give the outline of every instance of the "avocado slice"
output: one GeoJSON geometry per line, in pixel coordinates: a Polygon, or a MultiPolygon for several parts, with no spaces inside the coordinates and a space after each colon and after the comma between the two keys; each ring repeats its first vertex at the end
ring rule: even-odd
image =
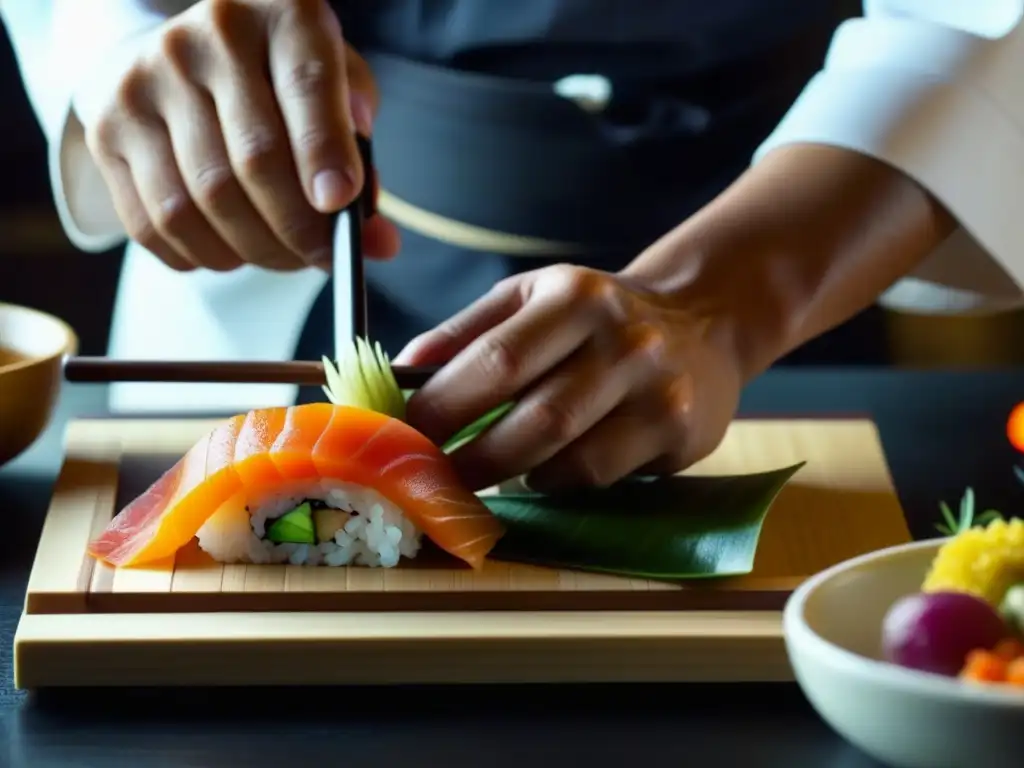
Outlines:
{"type": "Polygon", "coordinates": [[[1010,587],[1004,595],[1000,608],[1000,613],[1011,627],[1017,634],[1024,634],[1024,583],[1017,583],[1010,587]]]}
{"type": "Polygon", "coordinates": [[[274,521],[266,531],[266,538],[275,543],[314,544],[316,539],[312,517],[312,509],[309,502],[305,502],[274,521]]]}

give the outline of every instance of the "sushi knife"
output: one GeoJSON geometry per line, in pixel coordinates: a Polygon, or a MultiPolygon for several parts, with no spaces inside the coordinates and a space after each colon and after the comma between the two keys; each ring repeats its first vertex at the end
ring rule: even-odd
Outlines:
{"type": "Polygon", "coordinates": [[[332,259],[332,276],[334,324],[334,360],[342,360],[357,336],[367,339],[368,323],[362,245],[362,223],[374,214],[376,192],[373,177],[372,146],[369,140],[357,134],[356,138],[364,173],[364,184],[356,198],[336,216],[334,229],[332,259]]]}
{"type": "MultiPolygon", "coordinates": [[[[224,383],[283,383],[312,386],[325,383],[323,364],[316,362],[219,361],[176,361],[118,360],[102,357],[75,356],[64,359],[63,372],[66,381],[83,383],[134,382],[224,383]]],[[[353,202],[336,216],[333,238],[332,267],[335,360],[342,359],[357,335],[367,339],[368,321],[362,247],[362,222],[375,213],[376,187],[373,177],[372,146],[368,139],[357,135],[357,143],[364,171],[364,186],[353,202]]],[[[393,366],[393,374],[402,389],[418,389],[437,371],[437,367],[415,367],[393,366]]]]}

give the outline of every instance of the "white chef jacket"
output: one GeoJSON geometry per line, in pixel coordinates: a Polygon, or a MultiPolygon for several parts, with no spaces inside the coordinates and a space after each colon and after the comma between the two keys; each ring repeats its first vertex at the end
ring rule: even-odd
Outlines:
{"type": "MultiPolygon", "coordinates": [[[[1003,310],[1024,305],[1024,219],[1015,202],[1024,198],[1024,0],[865,0],[863,17],[844,22],[835,33],[824,65],[754,156],[753,163],[773,148],[796,142],[812,142],[848,148],[885,161],[921,183],[955,215],[961,227],[921,267],[882,296],[883,305],[908,311],[962,314],[1003,310]]],[[[137,244],[128,244],[114,315],[109,354],[130,359],[290,359],[311,306],[327,279],[318,269],[282,275],[247,266],[231,273],[170,271],[137,244]]],[[[187,0],[147,4],[139,0],[0,0],[0,11],[15,48],[29,96],[49,142],[49,170],[61,223],[72,244],[89,253],[107,250],[126,239],[105,186],[84,145],[83,131],[72,110],[75,73],[85,72],[115,44],[193,4],[187,0]]],[[[288,385],[120,384],[111,387],[110,409],[121,412],[173,409],[182,411],[239,410],[293,402],[297,388],[288,385]]]]}

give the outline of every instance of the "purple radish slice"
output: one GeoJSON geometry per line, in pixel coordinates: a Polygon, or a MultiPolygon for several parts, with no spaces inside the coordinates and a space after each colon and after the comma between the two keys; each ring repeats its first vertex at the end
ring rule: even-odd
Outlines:
{"type": "Polygon", "coordinates": [[[891,662],[907,668],[954,677],[961,671],[969,651],[980,648],[991,649],[1001,640],[1011,635],[1010,627],[996,609],[983,600],[970,594],[957,592],[917,593],[901,598],[890,608],[883,622],[883,655],[891,662]]]}

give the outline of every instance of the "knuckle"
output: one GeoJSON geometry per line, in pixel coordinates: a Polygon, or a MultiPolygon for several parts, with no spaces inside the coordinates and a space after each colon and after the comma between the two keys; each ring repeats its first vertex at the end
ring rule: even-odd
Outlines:
{"type": "Polygon", "coordinates": [[[282,73],[279,88],[282,96],[298,99],[305,99],[318,96],[326,91],[332,76],[331,69],[325,61],[311,57],[291,67],[282,73]]]}
{"type": "Polygon", "coordinates": [[[523,366],[523,362],[517,353],[512,350],[508,343],[495,334],[482,339],[479,344],[478,364],[483,374],[495,383],[510,380],[516,380],[523,366]]]}
{"type": "Polygon", "coordinates": [[[180,192],[169,195],[161,201],[153,217],[153,225],[158,233],[176,236],[188,231],[196,220],[198,213],[195,206],[189,196],[180,192]]]}
{"type": "Polygon", "coordinates": [[[233,30],[237,29],[238,24],[241,20],[241,15],[247,11],[245,4],[237,0],[207,0],[206,7],[206,17],[210,30],[219,38],[231,38],[233,30]]]}
{"type": "Polygon", "coordinates": [[[109,114],[104,114],[93,124],[86,129],[85,142],[91,153],[99,160],[107,160],[117,155],[117,149],[119,145],[121,133],[118,121],[109,114]]]}
{"type": "Polygon", "coordinates": [[[194,194],[199,204],[214,210],[222,210],[234,196],[236,190],[234,174],[229,167],[220,164],[206,166],[197,170],[193,180],[194,194]]]}
{"type": "Polygon", "coordinates": [[[657,399],[663,418],[667,419],[667,424],[675,431],[687,429],[691,421],[695,403],[695,389],[692,376],[685,374],[666,380],[657,390],[657,399]]]}
{"type": "Polygon", "coordinates": [[[525,298],[524,291],[524,278],[522,274],[504,277],[494,283],[488,292],[488,296],[493,298],[510,296],[518,293],[525,298]]]}
{"type": "Polygon", "coordinates": [[[257,179],[262,179],[270,177],[280,168],[283,149],[281,140],[275,131],[268,129],[254,128],[242,132],[237,138],[237,164],[239,172],[248,178],[257,179]]]}
{"type": "Polygon", "coordinates": [[[153,112],[152,90],[150,74],[146,68],[140,64],[135,64],[126,71],[115,91],[114,101],[116,109],[130,118],[139,119],[149,116],[153,112]]]}
{"type": "Polygon", "coordinates": [[[664,358],[668,343],[667,335],[662,327],[648,322],[633,323],[624,330],[624,358],[648,362],[659,365],[664,358]]]}
{"type": "Polygon", "coordinates": [[[263,33],[261,28],[262,22],[256,9],[250,4],[236,0],[207,0],[204,23],[208,37],[207,41],[211,48],[211,52],[228,61],[240,61],[250,58],[257,49],[257,42],[263,33]]]}
{"type": "Polygon", "coordinates": [[[573,304],[584,305],[599,305],[605,303],[610,297],[614,290],[614,285],[605,275],[594,270],[575,266],[561,266],[554,268],[561,270],[557,276],[565,294],[573,304]]]}
{"type": "Polygon", "coordinates": [[[169,27],[163,34],[160,40],[159,49],[163,61],[178,73],[186,76],[190,75],[193,68],[194,57],[194,40],[192,32],[184,25],[169,27]]]}
{"type": "Polygon", "coordinates": [[[525,421],[542,439],[556,443],[563,443],[571,441],[576,435],[578,423],[575,415],[571,409],[555,400],[540,400],[531,404],[528,408],[525,421]]]}

